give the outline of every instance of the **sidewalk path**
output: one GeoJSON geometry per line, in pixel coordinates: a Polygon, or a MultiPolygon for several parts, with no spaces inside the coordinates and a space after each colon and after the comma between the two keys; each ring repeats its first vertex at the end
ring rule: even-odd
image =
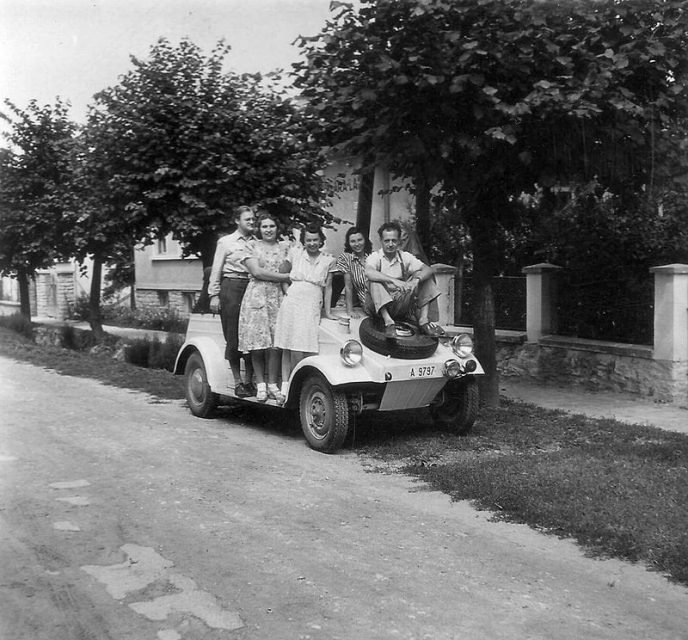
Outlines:
{"type": "MultiPolygon", "coordinates": [[[[121,327],[103,324],[103,330],[109,334],[133,339],[146,337],[157,338],[163,343],[169,334],[164,331],[121,327]]],[[[83,321],[63,320],[59,320],[52,318],[35,317],[31,319],[34,323],[46,326],[71,326],[77,329],[90,330],[90,326],[88,322],[83,321]]]]}
{"type": "Polygon", "coordinates": [[[503,396],[515,400],[533,404],[542,407],[597,418],[612,418],[624,423],[647,425],[688,434],[688,407],[654,402],[650,399],[628,394],[609,392],[600,392],[590,391],[575,387],[548,386],[518,379],[501,377],[500,382],[500,391],[503,396]]]}

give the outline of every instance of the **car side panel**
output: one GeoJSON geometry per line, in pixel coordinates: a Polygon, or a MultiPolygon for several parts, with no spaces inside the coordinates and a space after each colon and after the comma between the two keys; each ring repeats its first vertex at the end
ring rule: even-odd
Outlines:
{"type": "Polygon", "coordinates": [[[185,342],[181,349],[177,359],[178,364],[174,366],[176,371],[183,374],[183,371],[177,371],[182,368],[179,363],[187,358],[190,352],[197,351],[201,356],[205,365],[208,382],[212,391],[219,394],[227,394],[229,379],[229,370],[228,365],[224,358],[224,345],[220,346],[217,341],[208,336],[197,336],[189,339],[185,342]]]}

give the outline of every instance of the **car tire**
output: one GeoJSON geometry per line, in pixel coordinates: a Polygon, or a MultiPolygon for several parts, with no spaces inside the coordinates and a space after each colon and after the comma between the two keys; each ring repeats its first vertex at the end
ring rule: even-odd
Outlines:
{"type": "Polygon", "coordinates": [[[203,359],[199,353],[195,352],[188,359],[185,366],[185,392],[187,403],[193,415],[203,418],[211,417],[219,401],[219,396],[211,391],[203,359]]]}
{"type": "Polygon", "coordinates": [[[301,426],[304,436],[310,447],[317,451],[325,453],[332,453],[341,448],[348,434],[350,423],[350,413],[348,404],[345,394],[333,389],[321,375],[311,375],[305,380],[300,393],[299,413],[301,426]]]}
{"type": "Polygon", "coordinates": [[[479,406],[479,391],[476,379],[472,376],[456,381],[448,382],[438,396],[437,401],[430,405],[430,412],[435,423],[438,427],[449,429],[458,435],[467,435],[472,428],[477,418],[479,406]]]}
{"type": "Polygon", "coordinates": [[[359,330],[359,336],[363,345],[375,352],[383,355],[401,359],[421,359],[429,357],[435,353],[439,341],[434,337],[423,335],[417,327],[407,323],[396,323],[411,332],[411,336],[399,336],[394,340],[388,340],[385,336],[383,319],[368,317],[362,320],[359,330]]]}

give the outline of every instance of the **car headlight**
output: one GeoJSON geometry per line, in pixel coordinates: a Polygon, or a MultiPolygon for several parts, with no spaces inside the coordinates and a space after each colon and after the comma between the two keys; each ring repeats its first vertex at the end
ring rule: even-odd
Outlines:
{"type": "Polygon", "coordinates": [[[458,377],[462,372],[462,368],[460,363],[456,360],[451,359],[444,362],[443,373],[446,377],[453,378],[458,377]]]}
{"type": "Polygon", "coordinates": [[[360,363],[363,355],[362,345],[357,340],[349,340],[344,344],[340,350],[340,355],[344,363],[348,366],[354,366],[360,363]]]}
{"type": "Polygon", "coordinates": [[[466,334],[458,334],[452,341],[452,349],[457,356],[461,358],[469,358],[473,353],[474,348],[473,341],[470,335],[466,334]]]}

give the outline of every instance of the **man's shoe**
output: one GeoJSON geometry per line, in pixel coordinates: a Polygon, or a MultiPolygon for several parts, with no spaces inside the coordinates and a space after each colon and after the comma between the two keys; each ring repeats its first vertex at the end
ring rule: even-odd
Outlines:
{"type": "Polygon", "coordinates": [[[251,391],[246,384],[240,383],[235,386],[234,391],[235,396],[241,398],[251,397],[252,395],[251,391]]]}
{"type": "Polygon", "coordinates": [[[249,396],[256,396],[257,394],[257,389],[256,385],[252,382],[248,382],[244,384],[249,393],[249,396]]]}
{"type": "Polygon", "coordinates": [[[390,324],[385,326],[384,333],[385,337],[388,341],[392,341],[396,340],[397,336],[396,329],[396,324],[390,324]]]}
{"type": "Polygon", "coordinates": [[[439,325],[433,322],[428,322],[421,325],[420,328],[421,333],[428,336],[438,338],[444,336],[445,332],[443,328],[439,325]]]}

